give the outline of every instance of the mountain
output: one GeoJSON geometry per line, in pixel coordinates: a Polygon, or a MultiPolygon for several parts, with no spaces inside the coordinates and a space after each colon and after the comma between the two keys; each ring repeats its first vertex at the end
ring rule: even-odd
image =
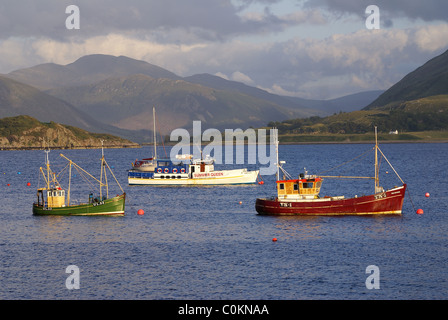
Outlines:
{"type": "Polygon", "coordinates": [[[368,105],[377,98],[385,91],[381,90],[372,90],[348,95],[337,98],[326,100],[315,100],[292,97],[288,98],[296,103],[313,110],[318,115],[320,115],[316,112],[321,111],[325,115],[330,115],[335,113],[344,112],[350,112],[359,110],[363,108],[368,105]]]}
{"type": "Polygon", "coordinates": [[[94,118],[122,129],[135,130],[152,128],[152,107],[156,107],[158,129],[165,134],[177,128],[191,128],[193,120],[201,120],[204,128],[215,128],[219,129],[239,127],[246,128],[250,126],[263,126],[270,120],[282,120],[302,115],[299,110],[289,109],[271,102],[240,93],[215,89],[186,81],[161,78],[157,79],[141,74],[107,79],[94,84],[76,87],[57,88],[47,91],[52,95],[72,104],[82,111],[94,118]]]}
{"type": "Polygon", "coordinates": [[[39,90],[33,87],[2,76],[0,76],[0,118],[17,116],[22,115],[28,115],[42,122],[55,122],[76,127],[93,132],[99,133],[104,132],[123,137],[135,141],[144,141],[140,139],[149,139],[152,135],[149,130],[139,131],[122,129],[106,124],[90,115],[79,110],[69,103],[39,90]]]}
{"type": "Polygon", "coordinates": [[[402,102],[415,100],[427,97],[448,94],[448,50],[442,54],[430,60],[423,65],[407,75],[401,80],[387,90],[364,109],[370,109],[387,105],[393,103],[397,104],[402,102]]]}
{"type": "Polygon", "coordinates": [[[233,91],[249,95],[261,99],[266,100],[285,107],[301,111],[303,117],[316,116],[327,116],[339,111],[347,112],[359,110],[368,105],[377,98],[384,91],[378,90],[362,92],[345,96],[338,98],[326,100],[317,100],[286,96],[282,96],[270,93],[264,90],[246,85],[240,82],[226,80],[220,77],[208,74],[199,74],[183,78],[189,82],[200,84],[205,86],[221,90],[233,91]]]}
{"type": "Polygon", "coordinates": [[[65,65],[60,65],[52,63],[41,64],[36,66],[11,72],[6,76],[12,79],[35,87],[42,90],[61,87],[86,85],[95,83],[111,77],[118,77],[135,74],[144,74],[155,78],[182,79],[169,71],[146,62],[122,56],[117,57],[109,55],[96,54],[81,57],[73,63],[65,65]]]}
{"type": "Polygon", "coordinates": [[[53,96],[46,94],[31,86],[0,76],[0,118],[22,115],[29,115],[41,121],[53,121],[84,128],[93,128],[95,125],[88,117],[80,112],[70,104],[53,96]]]}
{"type": "Polygon", "coordinates": [[[186,81],[198,84],[219,90],[223,90],[247,95],[259,99],[265,100],[284,107],[296,110],[301,112],[302,116],[311,116],[319,114],[317,111],[301,104],[301,101],[295,101],[289,97],[286,97],[273,94],[261,89],[250,86],[240,82],[227,80],[218,76],[216,76],[204,73],[183,78],[186,81]]]}
{"type": "Polygon", "coordinates": [[[122,56],[117,57],[108,55],[95,54],[82,57],[72,63],[65,65],[49,63],[15,71],[3,76],[4,83],[8,79],[17,86],[21,85],[33,90],[34,94],[23,94],[22,108],[17,108],[7,92],[0,93],[0,99],[7,99],[0,117],[24,114],[30,115],[42,121],[53,121],[71,125],[96,132],[106,132],[140,142],[151,140],[150,128],[152,128],[152,106],[157,108],[158,130],[165,134],[176,128],[190,129],[194,120],[201,120],[203,128],[230,129],[265,126],[268,122],[327,115],[346,110],[359,110],[373,100],[376,92],[368,92],[327,101],[319,100],[309,100],[272,94],[264,90],[208,74],[200,74],[182,78],[167,70],[145,62],[122,56]],[[34,104],[40,107],[30,108],[34,104]]]}
{"type": "Polygon", "coordinates": [[[53,147],[68,148],[72,148],[101,147],[101,142],[103,139],[105,147],[137,147],[138,145],[130,141],[112,135],[91,133],[81,129],[52,122],[48,123],[41,122],[36,119],[29,116],[19,116],[15,117],[7,117],[0,120],[0,149],[33,148],[53,147]]]}
{"type": "Polygon", "coordinates": [[[406,132],[429,131],[448,131],[448,50],[442,54],[430,60],[415,70],[408,74],[401,80],[383,93],[376,99],[362,110],[336,113],[332,116],[322,117],[311,117],[307,119],[292,119],[277,123],[270,123],[269,126],[277,126],[282,134],[338,134],[342,133],[349,134],[355,134],[372,132],[375,125],[380,131],[387,132],[397,130],[401,133],[406,132]]]}

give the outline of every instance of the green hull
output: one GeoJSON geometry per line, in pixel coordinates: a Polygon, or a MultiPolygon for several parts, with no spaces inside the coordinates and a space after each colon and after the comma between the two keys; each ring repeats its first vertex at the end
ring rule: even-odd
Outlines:
{"type": "Polygon", "coordinates": [[[125,198],[126,194],[124,193],[120,195],[113,198],[107,199],[98,203],[83,204],[64,207],[57,207],[49,208],[41,206],[42,205],[33,204],[33,215],[61,216],[123,216],[125,209],[125,198]]]}

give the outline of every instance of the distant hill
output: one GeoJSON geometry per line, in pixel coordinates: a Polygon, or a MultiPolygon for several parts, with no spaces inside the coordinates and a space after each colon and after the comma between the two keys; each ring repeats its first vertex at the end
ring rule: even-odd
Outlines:
{"type": "Polygon", "coordinates": [[[157,124],[158,130],[165,134],[176,128],[191,128],[193,120],[200,120],[204,129],[213,127],[218,129],[239,127],[246,128],[250,126],[261,126],[272,120],[282,120],[303,115],[298,111],[283,107],[271,102],[240,93],[218,90],[181,80],[157,79],[141,74],[115,78],[109,78],[95,84],[76,87],[57,88],[47,91],[52,95],[69,102],[79,109],[94,118],[123,129],[134,130],[152,128],[152,108],[156,106],[157,124]]]}
{"type": "Polygon", "coordinates": [[[367,110],[363,110],[350,112],[343,112],[326,117],[312,117],[304,119],[293,119],[280,122],[272,122],[267,125],[278,128],[281,134],[306,134],[310,135],[327,134],[361,134],[373,132],[374,126],[377,126],[380,132],[386,133],[397,130],[401,133],[406,132],[444,130],[448,130],[448,95],[440,95],[404,102],[391,109],[390,107],[380,107],[367,110]]]}
{"type": "Polygon", "coordinates": [[[0,118],[22,115],[29,115],[41,121],[53,121],[84,128],[95,127],[88,117],[68,103],[55,97],[42,92],[31,86],[0,76],[0,118]]]}
{"type": "Polygon", "coordinates": [[[19,104],[11,100],[11,96],[8,91],[0,92],[0,100],[7,100],[2,106],[1,116],[30,115],[41,121],[52,121],[75,126],[95,132],[106,132],[139,142],[151,141],[152,115],[152,106],[157,108],[158,128],[164,135],[176,128],[191,128],[193,120],[201,120],[204,129],[212,127],[217,129],[258,127],[266,125],[270,121],[280,121],[289,119],[328,115],[341,111],[359,110],[368,104],[378,96],[379,92],[367,92],[331,100],[311,100],[275,95],[264,90],[208,74],[201,74],[182,78],[167,70],[146,62],[121,56],[117,57],[108,55],[95,54],[85,56],[67,65],[48,63],[12,72],[1,77],[6,86],[14,84],[30,91],[33,85],[34,94],[20,93],[23,103],[19,104]]]}
{"type": "Polygon", "coordinates": [[[207,74],[199,74],[183,78],[186,81],[219,90],[234,92],[247,95],[259,99],[265,100],[278,105],[295,110],[300,112],[302,117],[317,115],[323,115],[326,113],[306,106],[299,100],[294,100],[293,98],[272,94],[264,90],[244,84],[240,82],[227,80],[218,76],[207,74]]]}
{"type": "Polygon", "coordinates": [[[402,79],[382,94],[364,109],[370,109],[384,106],[395,103],[395,104],[419,99],[432,96],[448,94],[448,50],[442,54],[430,60],[423,65],[407,75],[402,79]]]}
{"type": "Polygon", "coordinates": [[[0,76],[0,118],[17,116],[22,115],[28,115],[42,122],[55,122],[76,127],[93,132],[99,133],[101,132],[123,137],[130,140],[143,142],[153,135],[149,130],[142,131],[128,130],[121,129],[104,123],[99,119],[95,119],[90,115],[81,111],[69,103],[39,90],[33,87],[2,76],[0,76]]]}
{"type": "Polygon", "coordinates": [[[114,136],[105,134],[96,134],[74,127],[60,124],[53,122],[45,123],[29,116],[18,116],[16,117],[9,117],[0,119],[0,149],[40,148],[48,147],[69,148],[80,148],[101,147],[102,139],[105,147],[136,147],[138,145],[128,140],[114,136]]]}
{"type": "Polygon", "coordinates": [[[336,112],[348,112],[362,109],[376,99],[384,90],[377,90],[362,92],[345,96],[338,98],[326,100],[317,100],[286,96],[275,95],[261,89],[249,86],[239,82],[226,80],[220,77],[208,74],[199,74],[183,78],[184,80],[217,89],[222,90],[234,91],[272,102],[276,104],[301,111],[304,117],[317,115],[322,116],[330,115],[336,112]]]}
{"type": "Polygon", "coordinates": [[[76,86],[92,84],[106,79],[112,77],[118,77],[136,74],[144,74],[155,78],[182,79],[168,70],[167,70],[143,61],[133,59],[123,56],[116,57],[110,55],[94,54],[83,56],[74,62],[64,66],[52,63],[43,64],[11,72],[7,76],[10,78],[35,87],[42,90],[61,87],[76,86]]]}
{"type": "Polygon", "coordinates": [[[281,122],[270,122],[269,126],[277,126],[280,132],[286,134],[319,134],[323,133],[340,134],[354,134],[371,132],[374,126],[378,127],[380,131],[387,132],[391,130],[397,130],[401,132],[407,132],[441,130],[448,130],[448,50],[442,54],[432,59],[406,76],[401,80],[383,93],[370,104],[361,110],[349,112],[342,112],[326,117],[312,117],[305,119],[292,119],[281,122]]]}
{"type": "Polygon", "coordinates": [[[314,115],[318,115],[316,111],[321,111],[325,115],[331,115],[335,113],[344,112],[350,112],[360,110],[368,105],[382,94],[385,90],[372,90],[348,95],[337,98],[325,100],[316,100],[299,98],[293,97],[288,98],[296,103],[306,107],[315,111],[316,114],[314,115]]]}

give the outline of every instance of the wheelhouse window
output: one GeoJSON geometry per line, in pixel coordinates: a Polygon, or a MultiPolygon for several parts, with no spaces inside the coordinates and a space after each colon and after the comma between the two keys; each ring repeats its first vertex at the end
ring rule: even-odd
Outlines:
{"type": "Polygon", "coordinates": [[[303,184],[303,188],[308,188],[306,189],[311,188],[315,187],[314,186],[314,183],[312,182],[304,182],[303,184]]]}

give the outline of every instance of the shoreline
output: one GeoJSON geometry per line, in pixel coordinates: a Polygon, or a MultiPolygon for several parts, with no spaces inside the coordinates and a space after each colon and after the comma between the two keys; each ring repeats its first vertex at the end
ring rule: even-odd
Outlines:
{"type": "MultiPolygon", "coordinates": [[[[100,149],[103,147],[101,146],[77,146],[73,147],[61,146],[49,146],[53,150],[74,150],[95,149],[100,149]]],[[[38,150],[43,150],[49,147],[46,147],[39,146],[33,147],[8,147],[0,146],[0,151],[17,151],[38,150]]],[[[142,146],[138,144],[135,145],[119,145],[107,146],[103,146],[104,149],[111,149],[132,148],[139,148],[142,146]]]]}
{"type": "MultiPolygon", "coordinates": [[[[279,142],[280,145],[298,145],[319,144],[369,144],[374,143],[374,141],[370,141],[364,140],[366,141],[325,141],[303,142],[279,142]]],[[[380,144],[387,144],[410,143],[448,143],[448,139],[444,139],[436,140],[437,139],[429,140],[424,139],[426,140],[378,140],[379,145],[380,144]]]]}
{"type": "MultiPolygon", "coordinates": [[[[279,141],[279,145],[300,145],[323,144],[369,144],[374,143],[374,141],[366,140],[363,141],[316,141],[310,142],[302,141],[304,142],[296,141],[279,141]]],[[[410,143],[448,143],[448,139],[432,139],[410,140],[379,140],[379,144],[387,144],[410,143]]],[[[249,143],[245,141],[244,143],[237,143],[234,140],[233,145],[257,145],[257,143],[249,143]]],[[[151,147],[154,145],[151,143],[142,143],[139,147],[151,147]]],[[[212,146],[216,145],[218,146],[221,144],[215,144],[212,142],[207,143],[202,143],[202,146],[206,146],[208,145],[212,146]]],[[[177,143],[165,143],[165,146],[173,146],[177,145],[177,143]]],[[[192,143],[188,144],[183,144],[179,146],[191,146],[192,143]]],[[[222,145],[224,146],[227,144],[223,140],[222,145]]]]}
{"type": "MultiPolygon", "coordinates": [[[[352,141],[348,140],[340,141],[279,141],[279,145],[311,145],[334,144],[371,144],[375,141],[364,140],[352,141]]],[[[448,143],[448,139],[423,139],[401,140],[383,140],[379,139],[379,144],[388,144],[411,143],[415,144],[422,143],[448,143]]],[[[136,144],[138,143],[130,145],[123,145],[103,146],[106,149],[121,149],[123,148],[136,149],[153,145],[150,143],[146,143],[136,144]]],[[[44,150],[45,148],[41,146],[31,147],[10,147],[0,146],[0,151],[15,151],[38,150],[44,150]]],[[[61,146],[52,146],[51,149],[62,150],[73,150],[96,149],[100,149],[101,146],[77,146],[73,147],[61,146]]],[[[254,145],[253,143],[249,143],[245,140],[244,143],[238,143],[234,140],[233,145],[254,145]]],[[[212,145],[219,145],[212,142],[207,143],[202,143],[202,146],[212,145]]],[[[165,143],[165,146],[174,146],[179,143],[165,143]]],[[[221,145],[227,145],[224,140],[221,145]]],[[[192,145],[191,143],[185,146],[192,145]]]]}

